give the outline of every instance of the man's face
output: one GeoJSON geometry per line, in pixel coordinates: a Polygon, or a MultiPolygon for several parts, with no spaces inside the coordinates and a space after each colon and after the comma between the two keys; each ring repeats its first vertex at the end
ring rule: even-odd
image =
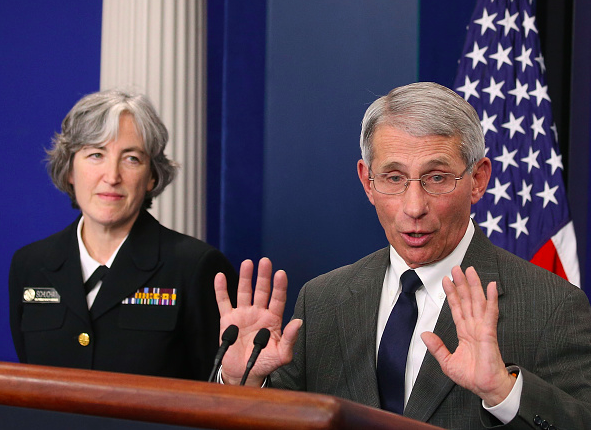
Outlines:
{"type": "Polygon", "coordinates": [[[374,158],[370,167],[360,159],[358,163],[358,173],[370,202],[375,206],[378,217],[390,243],[411,269],[442,260],[454,250],[464,235],[470,220],[471,205],[477,202],[485,192],[491,172],[490,159],[484,158],[476,163],[472,171],[464,173],[463,179],[457,181],[457,186],[451,193],[439,195],[431,195],[426,192],[418,181],[411,181],[404,193],[396,195],[388,195],[377,192],[369,179],[376,174],[392,172],[414,179],[429,173],[452,173],[458,178],[466,168],[459,149],[459,138],[453,137],[434,136],[414,137],[389,125],[379,125],[373,137],[374,158]]]}

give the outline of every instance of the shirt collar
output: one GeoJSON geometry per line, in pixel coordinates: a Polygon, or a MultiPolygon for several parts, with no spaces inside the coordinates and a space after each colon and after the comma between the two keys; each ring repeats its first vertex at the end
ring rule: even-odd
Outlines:
{"type": "MultiPolygon", "coordinates": [[[[77,235],[79,250],[82,272],[83,281],[86,282],[94,272],[101,264],[90,256],[86,247],[82,239],[81,233],[84,220],[84,217],[82,216],[78,224],[77,229],[77,235]]],[[[105,264],[105,266],[110,268],[119,250],[127,238],[129,236],[126,236],[105,264]]]]}
{"type": "MultiPolygon", "coordinates": [[[[454,250],[446,257],[440,261],[414,269],[423,283],[427,294],[441,307],[445,299],[445,295],[442,284],[442,280],[445,275],[451,278],[451,269],[456,266],[459,266],[464,258],[475,231],[472,221],[470,221],[463,237],[454,250]]],[[[390,265],[389,269],[393,276],[390,278],[395,282],[389,282],[387,288],[392,289],[395,294],[400,287],[400,277],[405,271],[410,269],[408,266],[396,251],[393,246],[390,246],[390,265]]]]}

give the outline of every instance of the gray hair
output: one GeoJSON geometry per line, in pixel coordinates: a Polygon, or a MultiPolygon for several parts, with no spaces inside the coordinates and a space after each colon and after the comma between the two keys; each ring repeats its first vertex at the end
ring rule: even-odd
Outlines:
{"type": "Polygon", "coordinates": [[[48,151],[47,166],[52,181],[57,188],[70,196],[73,207],[78,208],[73,187],[69,182],[74,154],[86,146],[99,146],[110,140],[116,139],[119,129],[119,119],[124,112],[133,116],[136,129],[143,140],[145,149],[150,158],[150,169],[155,182],[154,188],[144,196],[143,208],[149,208],[153,198],[160,194],[174,178],[179,165],[167,158],[164,152],[169,137],[167,129],[158,116],[152,104],[145,95],[129,93],[118,90],[106,90],[87,95],[77,102],[64,119],[61,126],[61,133],[56,133],[52,140],[53,145],[48,151]]]}
{"type": "Polygon", "coordinates": [[[419,82],[396,88],[372,103],[366,111],[362,123],[360,142],[362,157],[365,163],[370,167],[374,157],[372,138],[378,126],[385,123],[416,137],[432,135],[460,138],[460,153],[465,162],[467,170],[471,169],[477,161],[485,156],[485,143],[481,124],[477,113],[471,105],[455,92],[441,85],[430,82],[419,82]]]}

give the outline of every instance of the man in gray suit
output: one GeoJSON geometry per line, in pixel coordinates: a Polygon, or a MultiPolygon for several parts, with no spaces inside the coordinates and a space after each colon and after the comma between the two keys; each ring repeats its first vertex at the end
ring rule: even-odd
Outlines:
{"type": "Polygon", "coordinates": [[[323,393],[394,411],[391,390],[396,378],[387,370],[397,351],[403,360],[399,393],[393,392],[405,416],[447,428],[477,429],[501,426],[509,429],[538,428],[591,429],[591,312],[584,292],[555,275],[494,246],[470,218],[471,206],[484,195],[491,175],[491,161],[484,156],[484,138],[477,112],[455,92],[433,83],[417,83],[398,88],[371,104],[363,118],[361,138],[362,159],[358,163],[358,174],[368,198],[374,206],[391,246],[308,282],[300,291],[293,320],[280,332],[287,285],[286,273],[276,272],[271,293],[271,263],[267,258],[260,261],[254,295],[251,286],[254,265],[248,260],[241,266],[237,308],[233,308],[226,293],[224,275],[218,275],[215,282],[222,329],[233,323],[241,329],[239,339],[224,358],[220,379],[232,385],[240,381],[256,333],[262,326],[271,329],[271,339],[252,370],[247,385],[261,385],[266,377],[271,386],[323,393]],[[387,352],[409,324],[396,316],[407,301],[414,312],[408,339],[389,356],[387,352]],[[408,273],[419,282],[409,291],[404,287],[408,273]]]}

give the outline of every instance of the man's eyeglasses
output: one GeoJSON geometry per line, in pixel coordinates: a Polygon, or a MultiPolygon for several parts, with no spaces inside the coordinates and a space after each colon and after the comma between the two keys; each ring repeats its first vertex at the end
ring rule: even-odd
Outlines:
{"type": "Polygon", "coordinates": [[[462,179],[464,174],[468,169],[467,167],[458,178],[452,173],[431,173],[425,174],[417,179],[408,178],[407,176],[395,173],[382,173],[376,174],[368,179],[373,182],[374,189],[380,193],[390,195],[395,195],[404,193],[408,187],[411,181],[419,181],[424,190],[431,195],[438,195],[450,193],[455,190],[458,180],[462,179]]]}

